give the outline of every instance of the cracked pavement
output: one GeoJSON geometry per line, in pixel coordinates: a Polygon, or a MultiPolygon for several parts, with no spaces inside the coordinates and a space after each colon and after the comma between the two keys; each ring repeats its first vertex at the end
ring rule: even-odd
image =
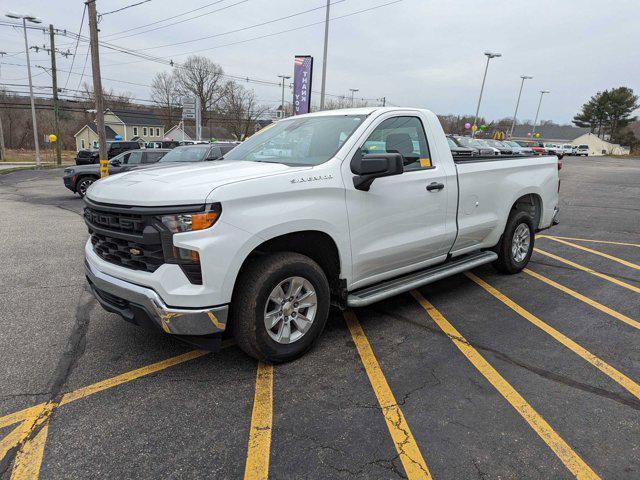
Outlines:
{"type": "MultiPolygon", "coordinates": [[[[240,478],[244,475],[257,365],[233,346],[153,373],[65,405],[59,403],[65,393],[192,350],[156,332],[140,329],[101,309],[85,289],[82,257],[87,234],[81,217],[82,202],[63,187],[60,170],[14,172],[0,177],[0,347],[3,359],[0,380],[0,417],[34,405],[44,405],[30,422],[24,441],[34,439],[46,424],[48,430],[40,478],[240,478]]],[[[429,470],[435,479],[508,479],[571,478],[571,473],[514,409],[472,365],[408,293],[355,311],[397,403],[390,407],[394,413],[401,410],[429,470]]],[[[419,291],[602,478],[631,479],[640,477],[640,400],[465,277],[459,275],[423,288],[419,291]]],[[[271,478],[395,479],[407,476],[393,441],[366,372],[341,313],[333,311],[319,344],[300,360],[274,368],[273,413],[269,472],[271,478]]],[[[561,224],[545,234],[640,243],[640,160],[565,157],[562,173],[561,224]]],[[[475,270],[479,277],[634,380],[640,382],[639,331],[525,274],[505,278],[488,267],[475,270]]],[[[639,295],[535,253],[529,268],[636,320],[640,319],[639,295]]],[[[639,270],[549,240],[539,239],[535,246],[639,287],[639,270]]],[[[640,248],[594,243],[584,245],[640,265],[640,248]]],[[[15,448],[0,463],[0,478],[10,478],[15,448]]],[[[0,440],[12,430],[0,427],[0,440]]]]}

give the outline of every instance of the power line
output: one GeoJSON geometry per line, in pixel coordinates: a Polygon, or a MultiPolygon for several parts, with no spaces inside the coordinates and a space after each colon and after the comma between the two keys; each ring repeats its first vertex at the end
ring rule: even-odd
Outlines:
{"type": "MultiPolygon", "coordinates": [[[[207,39],[215,38],[263,26],[280,21],[315,11],[326,8],[326,4],[321,6],[316,7],[292,14],[267,21],[255,24],[221,33],[200,37],[195,39],[178,42],[133,50],[137,52],[172,46],[187,44],[207,39]]],[[[338,0],[331,3],[333,5],[343,2],[347,0],[338,0]]]]}
{"type": "Polygon", "coordinates": [[[98,15],[99,18],[128,9],[148,2],[152,0],[142,0],[142,1],[132,4],[104,13],[98,15]]]}
{"type": "Polygon", "coordinates": [[[161,23],[168,20],[171,20],[208,7],[215,4],[221,3],[226,0],[218,0],[205,5],[179,14],[170,16],[163,19],[152,22],[148,24],[141,25],[110,34],[104,35],[103,38],[106,38],[119,35],[119,34],[124,33],[154,25],[161,23]]]}
{"type": "MultiPolygon", "coordinates": [[[[82,32],[86,10],[86,4],[85,4],[83,9],[81,21],[77,40],[75,45],[74,52],[70,69],[70,71],[73,70],[73,68],[78,47],[80,39],[80,36],[82,32]]],[[[70,76],[70,72],[69,73],[65,82],[65,89],[68,84],[70,76]]]]}
{"type": "Polygon", "coordinates": [[[154,31],[171,26],[179,24],[198,18],[215,13],[220,11],[225,10],[240,4],[248,2],[250,0],[241,0],[237,2],[211,11],[203,14],[185,19],[165,25],[160,26],[127,35],[120,36],[112,40],[118,40],[135,36],[154,31]]]}

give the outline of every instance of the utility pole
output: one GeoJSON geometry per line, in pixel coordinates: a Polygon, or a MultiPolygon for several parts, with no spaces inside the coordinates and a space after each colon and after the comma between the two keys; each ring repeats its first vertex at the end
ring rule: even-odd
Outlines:
{"type": "Polygon", "coordinates": [[[545,90],[541,90],[540,93],[540,98],[535,118],[532,130],[532,138],[534,137],[536,125],[538,118],[542,100],[544,94],[549,93],[551,92],[545,90]]]}
{"type": "Polygon", "coordinates": [[[59,125],[59,108],[57,84],[56,63],[56,59],[55,42],[53,25],[49,24],[50,43],[51,69],[53,96],[54,118],[54,133],[57,138],[55,143],[56,155],[56,163],[59,167],[61,164],[61,151],[59,125]]]}
{"type": "MultiPolygon", "coordinates": [[[[3,131],[2,120],[2,116],[0,113],[0,161],[4,161],[5,159],[5,148],[3,131]]],[[[0,60],[5,54],[6,56],[6,52],[2,51],[1,53],[0,51],[0,60]]]]}
{"type": "Polygon", "coordinates": [[[380,100],[382,104],[382,107],[385,107],[386,105],[386,96],[385,96],[380,99],[380,100]]]}
{"type": "Polygon", "coordinates": [[[96,111],[96,126],[99,139],[100,177],[105,177],[109,175],[104,116],[104,106],[100,73],[99,52],[96,0],[87,0],[86,4],[87,6],[90,35],[90,42],[92,65],[93,86],[94,92],[96,111]]]}
{"type": "Polygon", "coordinates": [[[33,128],[35,152],[36,158],[36,164],[38,168],[41,166],[41,161],[40,157],[39,144],[35,106],[33,91],[28,42],[27,35],[26,22],[35,23],[41,23],[41,20],[31,15],[24,15],[10,12],[5,15],[9,18],[22,20],[25,44],[26,58],[27,61],[28,77],[33,128]]]}
{"type": "Polygon", "coordinates": [[[522,91],[523,89],[524,81],[527,79],[531,79],[534,77],[530,76],[523,75],[520,77],[522,80],[521,85],[518,96],[516,105],[513,119],[509,135],[509,138],[512,138],[516,120],[518,109],[522,91]]]}
{"type": "Polygon", "coordinates": [[[329,26],[330,4],[330,0],[327,0],[326,9],[324,40],[323,61],[322,78],[321,87],[320,110],[324,110],[325,102],[326,71],[327,67],[327,56],[328,42],[329,26]]]}
{"type": "Polygon", "coordinates": [[[285,93],[285,80],[289,79],[292,77],[290,76],[282,75],[278,75],[278,77],[282,79],[282,97],[281,101],[282,115],[283,119],[285,116],[285,107],[284,103],[285,93]]]}

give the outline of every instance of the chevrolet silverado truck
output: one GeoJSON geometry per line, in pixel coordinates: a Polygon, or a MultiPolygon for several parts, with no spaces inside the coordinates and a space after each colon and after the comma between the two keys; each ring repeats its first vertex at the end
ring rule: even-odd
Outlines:
{"type": "Polygon", "coordinates": [[[90,235],[85,248],[87,282],[100,305],[135,324],[155,327],[180,340],[215,350],[223,334],[233,335],[244,352],[262,361],[275,363],[292,360],[307,351],[322,333],[331,305],[339,308],[362,307],[490,262],[501,272],[512,275],[526,267],[532,253],[535,233],[558,222],[559,162],[555,156],[515,157],[504,156],[453,158],[437,117],[431,111],[409,108],[363,108],[320,112],[284,119],[265,128],[216,161],[133,171],[96,181],[87,191],[84,216],[90,235]]]}

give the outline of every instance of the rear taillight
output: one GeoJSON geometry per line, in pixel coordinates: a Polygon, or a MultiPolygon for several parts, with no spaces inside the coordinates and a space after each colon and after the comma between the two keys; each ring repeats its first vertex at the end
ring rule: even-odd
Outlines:
{"type": "Polygon", "coordinates": [[[562,160],[559,159],[558,162],[558,170],[561,170],[563,166],[563,164],[562,160]]]}

